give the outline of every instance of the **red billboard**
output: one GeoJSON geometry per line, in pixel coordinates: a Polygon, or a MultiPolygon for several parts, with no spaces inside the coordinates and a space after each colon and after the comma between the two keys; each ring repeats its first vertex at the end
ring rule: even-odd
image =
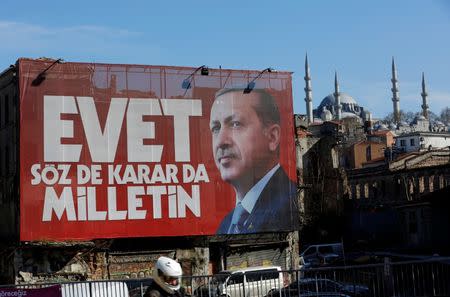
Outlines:
{"type": "Polygon", "coordinates": [[[208,76],[195,68],[181,67],[72,63],[19,59],[20,118],[20,236],[22,241],[47,240],[82,240],[102,238],[201,235],[271,232],[294,230],[298,223],[298,212],[295,181],[296,177],[291,76],[290,72],[262,73],[255,71],[209,69],[208,76]]]}

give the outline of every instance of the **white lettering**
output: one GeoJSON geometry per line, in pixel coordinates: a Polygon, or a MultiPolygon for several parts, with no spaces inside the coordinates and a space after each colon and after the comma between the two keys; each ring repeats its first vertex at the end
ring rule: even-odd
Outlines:
{"type": "Polygon", "coordinates": [[[127,98],[112,98],[111,101],[103,133],[102,132],[93,97],[77,97],[77,100],[84,129],[91,157],[93,162],[113,162],[115,157],[121,129],[125,112],[127,102],[127,98]]]}
{"type": "Polygon", "coordinates": [[[129,219],[145,219],[147,210],[138,210],[139,207],[140,209],[143,205],[142,201],[143,202],[141,197],[138,197],[138,195],[144,195],[145,191],[144,187],[128,187],[128,205],[129,219]]]}
{"type": "Polygon", "coordinates": [[[57,220],[62,220],[65,213],[68,221],[122,221],[127,219],[132,220],[143,220],[147,218],[147,209],[144,209],[143,196],[145,195],[152,198],[152,209],[153,219],[172,218],[186,218],[188,208],[195,217],[201,217],[200,198],[200,190],[199,185],[192,185],[190,194],[181,186],[133,186],[127,188],[127,196],[117,197],[117,187],[107,187],[107,210],[97,210],[97,187],[77,187],[76,204],[75,206],[72,187],[64,187],[59,197],[53,187],[46,187],[42,221],[51,221],[54,212],[57,220]],[[118,199],[122,199],[122,202],[127,202],[127,210],[118,210],[118,199]],[[166,202],[167,209],[161,205],[166,202]],[[167,203],[163,198],[167,197],[167,203]]]}
{"type": "Polygon", "coordinates": [[[190,183],[194,180],[195,176],[195,170],[193,166],[189,164],[184,164],[183,167],[183,182],[186,183],[190,183]]]}
{"type": "Polygon", "coordinates": [[[199,164],[197,168],[196,174],[195,176],[194,183],[205,182],[209,182],[209,177],[207,173],[207,171],[204,164],[199,164]]]}
{"type": "Polygon", "coordinates": [[[177,216],[177,203],[176,190],[176,186],[168,186],[168,200],[169,214],[169,218],[176,218],[177,216]]]}
{"type": "Polygon", "coordinates": [[[188,195],[188,194],[182,186],[177,186],[177,190],[178,212],[178,217],[182,218],[186,217],[186,207],[188,207],[196,217],[200,217],[200,194],[199,185],[192,185],[192,197],[188,195]]]}
{"type": "Polygon", "coordinates": [[[73,121],[67,120],[61,120],[61,114],[65,113],[74,114],[78,114],[74,98],[73,96],[56,96],[44,95],[44,113],[43,117],[44,125],[44,162],[79,162],[82,145],[74,144],[61,144],[61,138],[73,138],[74,132],[73,121]]]}
{"type": "Polygon", "coordinates": [[[96,188],[94,187],[87,187],[87,197],[88,201],[87,205],[88,215],[88,220],[91,221],[104,221],[106,218],[107,212],[105,211],[98,211],[97,209],[96,194],[96,188]]]}
{"type": "Polygon", "coordinates": [[[127,112],[127,131],[128,139],[127,137],[128,160],[130,162],[160,162],[163,148],[163,145],[144,145],[144,139],[155,139],[155,122],[143,122],[143,115],[161,115],[161,110],[157,99],[143,99],[133,98],[129,104],[127,112]]]}
{"type": "Polygon", "coordinates": [[[201,100],[195,99],[191,100],[175,99],[177,100],[169,99],[160,99],[164,114],[165,115],[170,115],[174,117],[174,138],[175,158],[176,162],[190,162],[190,148],[189,125],[189,116],[202,116],[202,111],[201,100]]]}
{"type": "Polygon", "coordinates": [[[44,95],[44,162],[79,162],[82,148],[82,144],[62,144],[62,138],[74,138],[74,120],[61,120],[63,114],[77,114],[80,118],[83,131],[77,131],[77,135],[85,135],[88,149],[92,162],[114,162],[115,160],[125,115],[126,114],[126,126],[127,162],[160,162],[164,146],[160,144],[144,144],[144,140],[156,140],[156,131],[167,134],[167,130],[156,130],[154,121],[144,121],[144,116],[172,116],[174,128],[173,134],[175,162],[190,162],[190,117],[202,115],[201,99],[175,99],[135,98],[111,98],[108,111],[104,125],[100,122],[94,98],[82,96],[78,97],[70,96],[60,96],[44,95]],[[77,108],[78,103],[79,115],[77,108]]]}
{"type": "Polygon", "coordinates": [[[137,184],[138,182],[136,174],[132,165],[128,164],[130,165],[126,165],[122,181],[125,183],[132,183],[137,184]]]}
{"type": "Polygon", "coordinates": [[[77,187],[77,200],[78,216],[78,220],[81,221],[86,221],[87,219],[87,213],[86,188],[84,187],[77,187]]]}
{"type": "Polygon", "coordinates": [[[77,182],[79,185],[83,185],[89,182],[90,178],[91,178],[89,166],[83,165],[79,164],[81,165],[77,165],[77,182]]]}
{"type": "Polygon", "coordinates": [[[108,182],[110,185],[115,184],[124,184],[122,181],[120,174],[120,171],[122,167],[122,165],[108,165],[108,182]]]}
{"type": "Polygon", "coordinates": [[[197,183],[202,181],[207,182],[209,182],[209,178],[205,167],[204,164],[199,164],[196,170],[192,165],[188,164],[183,164],[183,182],[186,183],[192,183],[190,182],[197,183]]]}
{"type": "Polygon", "coordinates": [[[116,188],[114,187],[108,187],[108,219],[111,220],[122,220],[126,219],[127,213],[128,212],[123,210],[118,212],[117,207],[116,192],[116,188]]]}
{"type": "Polygon", "coordinates": [[[151,186],[147,187],[147,194],[152,196],[153,204],[153,218],[156,219],[161,219],[162,217],[162,209],[161,196],[167,193],[166,187],[164,186],[151,186]]]}
{"type": "Polygon", "coordinates": [[[41,165],[39,164],[33,164],[31,168],[31,173],[33,177],[31,181],[31,184],[34,185],[38,185],[41,181],[41,176],[39,172],[41,165]]]}
{"type": "Polygon", "coordinates": [[[31,168],[31,172],[33,176],[31,183],[32,185],[36,185],[42,182],[47,185],[62,184],[68,185],[71,184],[71,179],[68,177],[71,165],[65,164],[59,164],[56,168],[54,164],[46,164],[40,172],[41,164],[34,164],[31,168]]]}
{"type": "Polygon", "coordinates": [[[65,211],[66,213],[68,221],[76,221],[75,207],[73,201],[72,191],[70,187],[64,187],[60,197],[56,193],[53,187],[46,187],[45,192],[44,205],[43,212],[42,221],[51,221],[53,210],[59,221],[61,218],[65,211]]]}

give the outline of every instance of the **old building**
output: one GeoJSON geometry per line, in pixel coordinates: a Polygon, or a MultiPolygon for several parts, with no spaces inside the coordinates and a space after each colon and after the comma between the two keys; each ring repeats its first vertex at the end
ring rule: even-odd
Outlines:
{"type": "Polygon", "coordinates": [[[388,130],[380,130],[376,131],[370,131],[367,135],[367,140],[379,143],[381,143],[386,147],[392,147],[395,143],[395,138],[394,140],[395,135],[392,131],[388,130]]]}
{"type": "Polygon", "coordinates": [[[363,167],[363,164],[369,162],[382,159],[383,161],[385,157],[384,151],[386,147],[384,144],[376,142],[368,141],[363,141],[352,144],[348,150],[349,164],[349,168],[359,168],[363,167]]]}
{"type": "Polygon", "coordinates": [[[429,150],[445,148],[450,148],[450,132],[410,132],[395,137],[395,148],[398,152],[407,153],[411,152],[429,150]]]}
{"type": "MultiPolygon", "coordinates": [[[[441,226],[432,219],[430,205],[440,205],[441,201],[446,198],[445,194],[450,185],[450,150],[431,150],[427,151],[405,154],[392,161],[378,166],[351,170],[347,171],[348,185],[348,197],[346,201],[346,208],[348,215],[348,239],[353,242],[363,240],[376,246],[389,246],[393,248],[433,248],[432,240],[438,233],[432,235],[431,230],[440,228],[449,229],[448,222],[441,226]]],[[[444,249],[449,247],[448,241],[445,246],[434,246],[435,249],[440,248],[444,249]]],[[[447,207],[444,213],[450,211],[447,207]]]]}

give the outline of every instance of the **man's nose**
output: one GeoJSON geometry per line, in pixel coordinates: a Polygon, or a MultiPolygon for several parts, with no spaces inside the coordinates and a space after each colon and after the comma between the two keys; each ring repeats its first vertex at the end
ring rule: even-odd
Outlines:
{"type": "Polygon", "coordinates": [[[221,128],[223,129],[220,129],[216,136],[216,146],[221,147],[219,148],[225,147],[230,145],[232,141],[231,140],[231,132],[230,130],[226,128],[221,128]]]}

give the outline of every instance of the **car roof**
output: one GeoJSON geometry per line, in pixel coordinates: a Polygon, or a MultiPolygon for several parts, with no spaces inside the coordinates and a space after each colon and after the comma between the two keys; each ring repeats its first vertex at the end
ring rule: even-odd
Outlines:
{"type": "Polygon", "coordinates": [[[339,282],[331,279],[323,278],[303,278],[299,280],[300,283],[305,282],[314,282],[327,281],[336,283],[340,283],[339,282]]]}
{"type": "Polygon", "coordinates": [[[253,267],[249,267],[237,269],[229,270],[224,270],[218,273],[219,274],[231,274],[240,272],[243,273],[251,271],[257,271],[274,269],[275,270],[281,271],[281,267],[279,266],[255,266],[253,267]]]}
{"type": "Polygon", "coordinates": [[[329,243],[327,244],[312,244],[305,247],[307,248],[313,246],[319,247],[324,246],[342,246],[342,243],[329,243]]]}

